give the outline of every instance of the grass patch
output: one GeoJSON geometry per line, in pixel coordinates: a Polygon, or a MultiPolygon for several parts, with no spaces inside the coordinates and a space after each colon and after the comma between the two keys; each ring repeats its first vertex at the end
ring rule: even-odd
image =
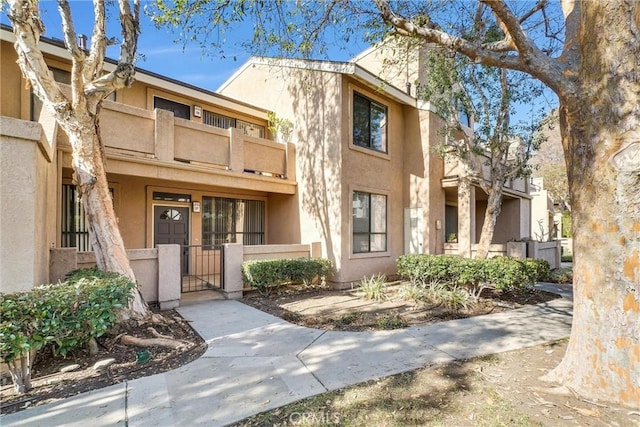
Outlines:
{"type": "Polygon", "coordinates": [[[353,313],[345,314],[338,319],[336,323],[340,325],[349,325],[353,324],[357,322],[363,317],[361,312],[355,312],[353,313]]]}
{"type": "Polygon", "coordinates": [[[381,316],[377,318],[376,322],[376,326],[380,329],[386,330],[401,329],[407,327],[408,325],[407,321],[399,315],[384,315],[386,316],[381,316]]]}

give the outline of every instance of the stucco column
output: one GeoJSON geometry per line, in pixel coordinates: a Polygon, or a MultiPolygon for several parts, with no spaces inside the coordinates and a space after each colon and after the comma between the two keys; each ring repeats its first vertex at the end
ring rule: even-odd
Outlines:
{"type": "Polygon", "coordinates": [[[471,246],[475,238],[475,188],[465,180],[460,180],[458,188],[458,254],[467,258],[471,256],[471,246]]]}
{"type": "Polygon", "coordinates": [[[239,130],[235,128],[229,128],[230,142],[229,152],[230,154],[229,165],[229,169],[236,172],[241,173],[244,171],[244,142],[243,133],[239,130]]]}
{"type": "Polygon", "coordinates": [[[52,144],[47,141],[40,124],[7,117],[0,117],[0,291],[7,293],[29,290],[35,285],[46,284],[49,280],[49,248],[51,244],[47,227],[50,214],[47,191],[47,182],[51,166],[50,159],[43,155],[52,144]]]}
{"type": "Polygon", "coordinates": [[[290,181],[296,181],[296,146],[292,143],[287,143],[286,154],[286,179],[290,181]]]}
{"type": "Polygon", "coordinates": [[[155,125],[154,126],[155,146],[155,155],[158,160],[165,161],[174,161],[174,140],[175,136],[174,125],[175,121],[173,112],[161,109],[154,109],[155,125]]]}
{"type": "Polygon", "coordinates": [[[243,245],[239,243],[232,244],[224,244],[224,287],[223,292],[226,299],[240,299],[243,295],[243,284],[241,272],[241,269],[244,257],[243,245]]]}
{"type": "Polygon", "coordinates": [[[176,244],[169,244],[165,245],[157,245],[158,255],[158,302],[161,310],[168,310],[179,306],[181,294],[181,246],[176,244]]]}

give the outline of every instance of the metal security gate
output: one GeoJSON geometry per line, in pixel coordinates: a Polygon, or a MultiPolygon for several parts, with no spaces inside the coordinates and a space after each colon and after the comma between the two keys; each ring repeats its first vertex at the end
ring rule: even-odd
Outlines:
{"type": "Polygon", "coordinates": [[[188,260],[183,264],[182,273],[182,293],[194,292],[205,290],[224,290],[224,245],[183,245],[182,248],[183,259],[188,260]]]}

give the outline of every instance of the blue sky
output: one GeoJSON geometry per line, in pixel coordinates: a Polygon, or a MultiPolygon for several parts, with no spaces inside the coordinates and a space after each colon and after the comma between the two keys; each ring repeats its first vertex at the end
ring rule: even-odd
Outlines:
{"type": "MultiPolygon", "coordinates": [[[[210,54],[204,54],[199,45],[184,45],[173,41],[179,36],[168,28],[157,29],[145,14],[141,19],[142,30],[139,38],[138,51],[140,58],[135,64],[140,68],[150,71],[209,90],[216,90],[238,68],[251,56],[240,47],[238,41],[249,37],[253,31],[251,24],[243,24],[227,34],[228,42],[224,50],[224,58],[210,54]]],[[[91,0],[70,1],[76,32],[90,36],[93,26],[93,16],[91,0]]],[[[46,28],[45,37],[62,39],[61,22],[55,0],[41,1],[41,16],[46,28]]],[[[339,61],[348,60],[368,46],[353,46],[347,51],[336,49],[329,53],[330,59],[339,61]]],[[[119,22],[115,19],[109,19],[107,31],[110,37],[120,35],[119,22]]],[[[107,56],[116,59],[119,53],[118,46],[109,48],[107,56]]],[[[1,18],[1,23],[10,24],[4,12],[1,18]]]]}
{"type": "MultiPolygon", "coordinates": [[[[235,29],[226,33],[227,42],[224,48],[224,57],[204,53],[198,44],[185,45],[175,41],[180,35],[169,28],[156,29],[149,17],[143,14],[141,21],[142,30],[139,38],[138,51],[140,58],[135,64],[140,68],[178,80],[195,86],[214,91],[251,56],[240,47],[240,42],[249,39],[253,31],[251,23],[239,24],[235,29]]],[[[70,0],[76,33],[90,35],[93,27],[92,1],[87,0],[70,0]]],[[[56,8],[57,2],[50,0],[41,0],[41,16],[46,27],[45,37],[62,38],[60,17],[56,8]]],[[[368,47],[365,43],[352,41],[346,48],[330,48],[328,54],[329,59],[337,61],[346,61],[368,47]]],[[[537,99],[536,108],[550,109],[558,103],[548,89],[545,97],[537,99]]],[[[120,36],[119,22],[111,16],[108,20],[107,32],[109,37],[120,36]]],[[[531,106],[520,106],[516,118],[527,120],[530,113],[531,106]]],[[[109,48],[107,55],[112,58],[117,58],[119,51],[118,45],[109,48]]],[[[8,18],[3,12],[0,21],[5,24],[9,24],[8,18]]],[[[142,1],[143,8],[146,2],[142,1]]]]}

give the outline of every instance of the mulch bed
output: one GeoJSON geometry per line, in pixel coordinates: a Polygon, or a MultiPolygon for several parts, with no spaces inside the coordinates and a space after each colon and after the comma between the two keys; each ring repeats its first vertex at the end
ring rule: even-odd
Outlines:
{"type": "Polygon", "coordinates": [[[189,343],[182,348],[172,349],[161,347],[149,347],[143,348],[121,344],[118,336],[123,333],[142,338],[154,338],[147,329],[151,324],[139,325],[132,320],[118,325],[110,332],[97,339],[99,351],[96,355],[90,355],[88,349],[79,349],[64,357],[60,356],[54,357],[52,348],[45,348],[38,352],[32,371],[32,390],[21,395],[15,392],[10,378],[3,378],[1,390],[0,410],[2,414],[11,413],[33,406],[51,402],[55,400],[130,380],[171,370],[186,364],[200,357],[208,347],[205,342],[175,310],[159,312],[166,319],[167,325],[152,325],[157,332],[189,343]],[[92,368],[96,362],[112,358],[116,360],[104,370],[96,370],[92,368]],[[61,373],[60,368],[78,363],[79,368],[71,372],[61,373]]]}

